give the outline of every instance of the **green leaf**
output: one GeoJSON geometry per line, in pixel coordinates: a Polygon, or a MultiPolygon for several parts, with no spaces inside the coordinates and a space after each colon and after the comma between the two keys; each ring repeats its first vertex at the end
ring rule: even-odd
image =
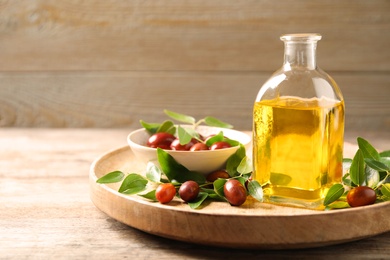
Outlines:
{"type": "Polygon", "coordinates": [[[342,179],[342,183],[347,186],[351,187],[354,186],[354,185],[351,180],[350,178],[350,174],[348,173],[347,173],[343,175],[342,179]]]}
{"type": "Polygon", "coordinates": [[[378,171],[390,171],[390,167],[389,167],[385,164],[377,160],[376,160],[369,158],[365,158],[364,160],[367,164],[368,165],[372,168],[378,171]]]}
{"type": "Polygon", "coordinates": [[[241,174],[245,174],[250,173],[253,171],[252,162],[249,157],[245,156],[241,161],[237,168],[237,172],[241,174]]]}
{"type": "Polygon", "coordinates": [[[225,198],[220,196],[214,192],[214,193],[209,194],[208,197],[209,198],[213,200],[223,201],[227,201],[226,200],[225,198]]]}
{"type": "Polygon", "coordinates": [[[328,179],[329,175],[327,173],[323,173],[315,180],[317,180],[321,183],[321,187],[323,185],[326,185],[328,183],[328,179]]]}
{"type": "Polygon", "coordinates": [[[344,192],[344,188],[342,184],[334,184],[328,191],[325,197],[323,204],[325,206],[327,206],[333,202],[337,200],[342,196],[344,192]]]}
{"type": "Polygon", "coordinates": [[[234,127],[230,124],[223,122],[216,118],[209,116],[208,116],[204,118],[204,121],[207,125],[212,126],[224,128],[232,128],[234,127]]]}
{"type": "Polygon", "coordinates": [[[174,135],[176,132],[176,127],[175,127],[173,122],[171,121],[164,121],[157,130],[158,133],[162,133],[161,132],[165,133],[169,133],[174,135]]]}
{"type": "Polygon", "coordinates": [[[347,165],[352,163],[352,159],[348,158],[343,158],[343,163],[346,163],[347,165]]]}
{"type": "Polygon", "coordinates": [[[141,191],[145,190],[146,186],[148,182],[144,177],[138,174],[134,173],[132,173],[127,176],[122,183],[122,184],[119,189],[118,192],[126,194],[135,194],[141,191]]]}
{"type": "Polygon", "coordinates": [[[335,202],[334,202],[330,204],[326,207],[326,211],[328,209],[339,209],[348,208],[350,207],[348,203],[345,201],[337,201],[335,202]]]}
{"type": "Polygon", "coordinates": [[[155,194],[156,190],[153,190],[145,194],[137,194],[140,196],[153,201],[157,201],[155,194]]]}
{"type": "Polygon", "coordinates": [[[380,181],[377,185],[377,187],[379,187],[384,184],[387,183],[388,183],[388,178],[390,177],[390,173],[384,172],[379,172],[380,176],[380,181]]]}
{"type": "Polygon", "coordinates": [[[390,197],[386,196],[382,196],[380,199],[382,200],[380,201],[390,201],[390,197]]]}
{"type": "Polygon", "coordinates": [[[190,133],[190,129],[187,129],[180,126],[178,126],[178,137],[181,145],[184,145],[189,143],[193,137],[191,131],[190,133]]]}
{"type": "Polygon", "coordinates": [[[225,199],[221,197],[221,196],[216,193],[214,189],[202,188],[201,187],[201,192],[203,192],[208,194],[208,198],[215,200],[219,200],[222,201],[225,199]]]}
{"type": "Polygon", "coordinates": [[[113,171],[99,178],[96,182],[102,184],[109,183],[113,183],[120,182],[123,178],[125,176],[123,172],[119,171],[113,171]]]}
{"type": "Polygon", "coordinates": [[[378,171],[372,168],[367,165],[366,164],[365,170],[365,174],[366,178],[365,185],[366,186],[370,187],[374,189],[376,188],[380,180],[380,175],[378,171]]]}
{"type": "Polygon", "coordinates": [[[353,159],[350,169],[350,177],[352,182],[357,185],[362,185],[365,180],[365,164],[364,160],[363,153],[359,148],[353,159]]]}
{"type": "Polygon", "coordinates": [[[177,180],[177,176],[181,174],[185,174],[190,171],[184,166],[176,162],[176,161],[172,156],[162,149],[161,148],[157,148],[157,154],[159,163],[163,173],[167,176],[168,180],[171,181],[175,179],[177,180]]]}
{"type": "Polygon", "coordinates": [[[200,139],[200,134],[192,127],[185,127],[185,128],[183,127],[189,135],[190,135],[194,138],[200,139]]]}
{"type": "Polygon", "coordinates": [[[270,178],[270,182],[274,185],[281,185],[283,186],[289,184],[292,180],[291,176],[285,174],[279,173],[277,173],[271,172],[270,178]]]}
{"type": "Polygon", "coordinates": [[[168,110],[164,110],[164,113],[173,119],[182,122],[187,123],[192,125],[195,124],[195,118],[192,117],[184,114],[178,113],[168,110]]]}
{"type": "Polygon", "coordinates": [[[144,127],[147,132],[152,135],[158,132],[156,131],[160,128],[161,124],[157,123],[146,123],[145,121],[141,120],[140,119],[140,124],[144,127]]]}
{"type": "Polygon", "coordinates": [[[158,159],[162,172],[167,176],[168,180],[172,182],[174,180],[180,183],[183,183],[188,180],[192,180],[200,184],[205,183],[206,181],[206,177],[201,174],[194,172],[190,171],[184,166],[178,163],[172,156],[162,149],[157,147],[157,151],[158,159]]]}
{"type": "Polygon", "coordinates": [[[207,192],[199,192],[199,193],[196,199],[190,202],[188,202],[188,205],[191,207],[189,208],[195,209],[199,207],[205,200],[209,195],[207,192]]]}
{"type": "Polygon", "coordinates": [[[241,176],[234,179],[238,180],[245,188],[245,184],[247,180],[247,179],[241,176]]]}
{"type": "Polygon", "coordinates": [[[382,182],[385,183],[388,176],[387,172],[379,172],[380,177],[380,181],[384,181],[382,182]]]}
{"type": "Polygon", "coordinates": [[[384,151],[379,153],[380,157],[390,157],[390,150],[386,150],[388,151],[384,151]]]}
{"type": "Polygon", "coordinates": [[[381,157],[379,160],[380,162],[386,165],[386,166],[390,168],[390,157],[381,157]]]}
{"type": "Polygon", "coordinates": [[[386,183],[381,186],[381,191],[383,195],[389,198],[390,198],[390,183],[386,183]]]}
{"type": "Polygon", "coordinates": [[[186,182],[184,181],[192,180],[200,184],[202,184],[206,183],[206,179],[205,176],[197,172],[189,171],[188,173],[183,176],[178,177],[178,179],[176,179],[182,183],[186,182]]]}
{"type": "Polygon", "coordinates": [[[251,178],[252,174],[252,172],[248,172],[250,173],[241,174],[241,177],[245,179],[245,180],[249,180],[251,178]]]}
{"type": "Polygon", "coordinates": [[[206,145],[210,147],[210,146],[216,142],[219,142],[224,140],[224,136],[222,131],[219,132],[219,133],[215,135],[210,138],[207,139],[206,144],[206,145]]]}
{"type": "Polygon", "coordinates": [[[160,182],[162,173],[160,169],[154,163],[150,162],[148,162],[146,168],[146,178],[151,181],[156,182],[160,182]]]}
{"type": "Polygon", "coordinates": [[[215,193],[214,189],[206,188],[202,187],[201,190],[201,192],[205,192],[209,194],[215,194],[215,193]]]}
{"type": "Polygon", "coordinates": [[[215,193],[221,197],[221,198],[225,198],[224,195],[224,186],[227,181],[227,179],[224,179],[220,178],[216,180],[213,183],[215,193]]]}
{"type": "Polygon", "coordinates": [[[230,146],[235,147],[235,146],[239,146],[240,144],[241,143],[237,141],[226,137],[224,137],[222,141],[223,141],[230,144],[230,146]]]}
{"type": "Polygon", "coordinates": [[[263,191],[262,186],[255,180],[251,180],[253,181],[248,181],[248,191],[251,196],[257,200],[261,202],[263,201],[263,191]]]}
{"type": "Polygon", "coordinates": [[[364,158],[379,159],[380,157],[380,156],[376,149],[366,140],[360,137],[358,137],[357,140],[358,145],[360,150],[362,151],[363,155],[364,158]]]}
{"type": "Polygon", "coordinates": [[[236,152],[229,157],[226,164],[226,171],[228,172],[229,176],[234,177],[240,174],[237,169],[246,155],[246,151],[244,146],[242,145],[240,145],[236,152]]]}
{"type": "Polygon", "coordinates": [[[345,173],[349,172],[350,167],[352,163],[352,159],[348,158],[344,158],[342,162],[343,173],[345,174],[345,173]]]}

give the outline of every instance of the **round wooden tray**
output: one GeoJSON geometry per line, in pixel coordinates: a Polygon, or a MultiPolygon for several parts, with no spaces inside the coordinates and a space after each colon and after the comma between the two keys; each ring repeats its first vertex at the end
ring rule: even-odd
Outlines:
{"type": "MultiPolygon", "coordinates": [[[[143,165],[139,165],[128,146],[111,151],[95,160],[90,169],[90,186],[91,198],[96,207],[111,217],[134,228],[159,236],[182,241],[213,246],[236,248],[269,249],[310,248],[352,241],[376,235],[390,231],[390,202],[382,203],[363,207],[330,211],[318,211],[299,208],[287,207],[258,202],[250,199],[239,207],[234,207],[224,202],[211,202],[200,209],[194,210],[178,199],[164,205],[146,200],[136,195],[124,195],[117,192],[119,184],[97,184],[96,180],[110,171],[121,170],[127,173],[142,173],[145,169],[143,165]]],[[[354,150],[353,146],[346,146],[347,150],[354,150]]]]}

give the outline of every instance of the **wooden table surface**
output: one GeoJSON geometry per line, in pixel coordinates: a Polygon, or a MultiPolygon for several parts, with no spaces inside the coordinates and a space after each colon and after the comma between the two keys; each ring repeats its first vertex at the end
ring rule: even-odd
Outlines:
{"type": "MultiPolygon", "coordinates": [[[[326,247],[300,250],[283,250],[279,251],[223,249],[197,245],[170,240],[144,233],[113,220],[94,206],[90,199],[88,179],[89,167],[95,159],[106,152],[126,145],[126,139],[129,129],[49,129],[3,128],[0,132],[0,206],[0,259],[207,259],[244,259],[285,258],[310,259],[314,257],[317,259],[335,257],[339,259],[388,259],[390,255],[390,232],[358,241],[326,247]]],[[[380,133],[368,132],[363,136],[380,149],[390,149],[390,134],[385,132],[380,133]]],[[[346,141],[354,142],[357,133],[347,133],[346,141]]]]}

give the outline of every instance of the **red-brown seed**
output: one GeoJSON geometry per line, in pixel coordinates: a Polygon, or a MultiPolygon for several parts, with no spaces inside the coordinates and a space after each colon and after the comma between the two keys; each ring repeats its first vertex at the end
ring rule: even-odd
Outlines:
{"type": "Polygon", "coordinates": [[[190,151],[196,151],[209,150],[209,147],[205,144],[200,142],[195,144],[190,148],[190,151]]]}
{"type": "Polygon", "coordinates": [[[243,204],[246,200],[247,196],[245,187],[238,180],[234,179],[230,179],[225,183],[224,188],[224,194],[229,203],[233,206],[239,206],[243,204]]]}
{"type": "Polygon", "coordinates": [[[161,133],[156,133],[154,134],[148,139],[147,146],[154,148],[169,149],[172,142],[176,139],[174,135],[168,133],[160,132],[161,133]]]}
{"type": "Polygon", "coordinates": [[[192,138],[190,142],[184,145],[181,145],[179,139],[175,139],[171,144],[170,147],[172,150],[183,151],[187,151],[191,149],[191,147],[197,143],[199,142],[196,139],[192,138]]]}
{"type": "Polygon", "coordinates": [[[179,189],[179,195],[183,201],[184,200],[185,202],[189,202],[197,198],[198,195],[200,190],[198,183],[194,182],[196,181],[187,181],[182,184],[179,189]]]}
{"type": "Polygon", "coordinates": [[[374,204],[376,200],[376,193],[372,188],[365,186],[360,186],[352,189],[348,192],[347,196],[347,200],[348,204],[352,207],[356,207],[374,204]]]}
{"type": "Polygon", "coordinates": [[[206,180],[209,182],[213,182],[219,178],[227,179],[230,178],[229,174],[224,170],[219,170],[215,171],[211,173],[206,176],[206,180]]]}
{"type": "Polygon", "coordinates": [[[170,183],[163,183],[158,186],[155,193],[156,198],[159,202],[163,204],[168,203],[173,199],[176,194],[176,190],[174,185],[170,183]]]}

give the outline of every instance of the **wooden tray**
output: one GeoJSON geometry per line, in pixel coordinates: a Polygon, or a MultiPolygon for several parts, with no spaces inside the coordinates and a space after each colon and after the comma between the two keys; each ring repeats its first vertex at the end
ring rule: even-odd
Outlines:
{"type": "MultiPolygon", "coordinates": [[[[164,205],[146,200],[136,195],[129,196],[118,193],[118,184],[101,185],[95,182],[98,178],[113,170],[121,170],[127,173],[142,173],[145,169],[143,165],[138,165],[129,147],[126,146],[112,151],[95,160],[90,169],[90,186],[91,198],[96,207],[111,217],[134,228],[159,236],[182,241],[213,246],[236,248],[269,249],[309,248],[346,242],[361,239],[390,231],[390,202],[382,203],[363,207],[331,211],[319,211],[297,208],[280,206],[249,200],[239,207],[233,207],[223,202],[212,202],[201,209],[194,210],[179,200],[175,200],[168,204],[164,205]]],[[[346,152],[350,152],[356,148],[346,144],[346,152]]]]}

